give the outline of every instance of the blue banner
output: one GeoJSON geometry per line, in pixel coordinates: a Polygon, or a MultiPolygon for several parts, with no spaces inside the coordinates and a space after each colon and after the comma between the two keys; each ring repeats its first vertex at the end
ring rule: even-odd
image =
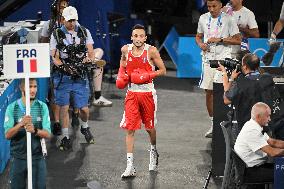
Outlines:
{"type": "MultiPolygon", "coordinates": [[[[254,38],[250,38],[249,41],[249,48],[251,52],[256,54],[258,57],[262,57],[269,49],[269,45],[268,40],[267,38],[260,38],[256,39],[254,38]]],[[[273,61],[270,66],[277,67],[279,67],[280,66],[282,62],[281,57],[283,53],[283,46],[275,53],[273,61]]],[[[261,65],[261,66],[265,66],[262,62],[261,65]]],[[[284,40],[280,39],[282,40],[278,40],[283,42],[284,40]]]]}
{"type": "Polygon", "coordinates": [[[13,82],[9,84],[9,85],[4,92],[0,97],[0,142],[0,173],[2,173],[3,172],[8,161],[10,157],[10,143],[9,141],[5,139],[5,135],[3,126],[5,113],[6,109],[8,105],[9,104],[17,99],[21,96],[21,93],[19,89],[19,80],[14,80],[13,82]]]}
{"type": "Polygon", "coordinates": [[[163,46],[166,49],[171,59],[176,66],[178,63],[178,45],[179,35],[174,27],[172,27],[172,28],[165,39],[163,44],[161,45],[160,50],[163,46]]]}
{"type": "Polygon", "coordinates": [[[274,158],[274,164],[275,162],[274,169],[274,189],[284,189],[284,157],[278,157],[274,158]]]}
{"type": "Polygon", "coordinates": [[[174,27],[170,30],[170,31],[160,49],[164,46],[166,50],[171,58],[171,59],[176,66],[177,70],[177,77],[182,78],[200,78],[201,74],[201,54],[200,56],[201,51],[199,47],[196,45],[194,37],[183,37],[178,34],[174,27]]]}

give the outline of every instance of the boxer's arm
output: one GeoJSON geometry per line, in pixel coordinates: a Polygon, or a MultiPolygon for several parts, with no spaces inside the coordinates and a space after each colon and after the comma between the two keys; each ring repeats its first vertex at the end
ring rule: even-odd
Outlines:
{"type": "Polygon", "coordinates": [[[117,79],[116,80],[116,84],[117,88],[122,89],[126,87],[129,82],[129,77],[126,72],[126,65],[127,57],[126,59],[127,53],[127,47],[126,45],[121,48],[121,53],[120,66],[118,73],[117,79]]]}
{"type": "Polygon", "coordinates": [[[155,75],[157,76],[161,76],[166,74],[166,69],[162,59],[161,60],[160,54],[156,47],[152,47],[152,45],[149,49],[149,58],[151,62],[153,62],[154,65],[158,67],[158,70],[155,71],[155,75]]]}
{"type": "Polygon", "coordinates": [[[121,53],[120,66],[121,68],[121,66],[126,67],[127,57],[127,49],[128,49],[127,45],[124,45],[121,49],[121,53]]]}

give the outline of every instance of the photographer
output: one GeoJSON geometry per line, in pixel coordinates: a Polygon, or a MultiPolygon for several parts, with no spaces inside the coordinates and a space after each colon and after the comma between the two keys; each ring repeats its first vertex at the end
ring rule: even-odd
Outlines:
{"type": "Polygon", "coordinates": [[[241,36],[237,25],[233,18],[222,12],[222,4],[220,0],[207,0],[207,5],[209,12],[201,15],[199,19],[197,32],[196,37],[196,42],[202,51],[202,74],[201,79],[199,84],[200,88],[205,89],[206,95],[206,104],[208,113],[211,120],[211,125],[209,130],[205,135],[205,137],[212,138],[213,122],[213,81],[217,83],[222,83],[222,76],[220,72],[215,69],[217,68],[211,68],[209,64],[209,60],[223,60],[231,57],[231,45],[241,45],[241,36]]]}
{"type": "Polygon", "coordinates": [[[226,69],[223,65],[219,64],[221,70],[223,74],[224,98],[224,104],[232,104],[235,108],[236,113],[236,117],[238,124],[238,133],[246,121],[250,120],[250,111],[252,106],[257,102],[266,102],[270,107],[274,106],[272,102],[274,97],[272,96],[275,89],[274,84],[272,77],[268,74],[261,74],[259,70],[260,62],[259,58],[255,54],[247,53],[241,60],[241,66],[240,70],[236,69],[234,70],[229,79],[228,77],[226,69]]]}
{"type": "Polygon", "coordinates": [[[70,100],[70,96],[73,95],[74,107],[80,109],[80,118],[81,132],[85,137],[86,141],[89,143],[94,143],[93,135],[90,132],[88,124],[89,113],[88,102],[90,94],[89,84],[86,67],[86,63],[95,62],[93,43],[94,43],[90,33],[87,29],[77,23],[78,17],[77,11],[74,7],[70,6],[63,9],[62,15],[64,19],[62,27],[55,30],[51,36],[50,45],[51,53],[56,70],[53,81],[54,85],[55,103],[59,105],[62,113],[61,117],[63,118],[62,125],[63,129],[62,130],[63,138],[59,147],[62,150],[67,150],[71,147],[68,128],[69,126],[69,115],[68,113],[70,100]]]}

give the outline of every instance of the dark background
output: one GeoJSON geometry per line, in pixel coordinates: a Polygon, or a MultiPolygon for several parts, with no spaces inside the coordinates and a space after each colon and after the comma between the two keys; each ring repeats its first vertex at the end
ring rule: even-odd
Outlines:
{"type": "MultiPolygon", "coordinates": [[[[100,47],[104,49],[105,53],[105,58],[110,64],[108,65],[113,68],[117,67],[119,62],[121,46],[130,42],[131,28],[135,23],[141,23],[146,26],[150,24],[152,29],[151,36],[148,32],[148,42],[157,46],[162,44],[170,29],[174,26],[180,35],[194,36],[196,33],[199,15],[207,12],[206,5],[200,8],[199,4],[202,0],[115,0],[69,0],[70,4],[78,9],[79,18],[79,22],[90,30],[95,42],[95,47],[100,47]],[[102,38],[102,34],[106,34],[106,38],[102,38]]],[[[50,6],[53,1],[45,0],[0,0],[0,22],[9,21],[14,21],[30,19],[37,19],[37,12],[41,10],[43,20],[48,20],[50,15],[50,6]],[[11,3],[10,8],[7,4],[11,3]]],[[[273,22],[273,26],[278,19],[282,6],[283,0],[244,0],[243,4],[255,13],[260,32],[261,38],[268,38],[267,30],[269,21],[273,22]]],[[[283,32],[281,32],[277,38],[284,38],[283,32]]],[[[224,6],[228,2],[224,0],[223,2],[224,6]]]]}

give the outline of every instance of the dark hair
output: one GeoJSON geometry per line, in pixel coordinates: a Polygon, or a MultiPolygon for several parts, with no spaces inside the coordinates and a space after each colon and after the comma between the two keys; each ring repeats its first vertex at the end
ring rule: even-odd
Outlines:
{"type": "Polygon", "coordinates": [[[249,69],[254,71],[258,69],[260,65],[260,60],[255,54],[249,53],[247,54],[243,57],[243,62],[249,69]]]}
{"type": "Polygon", "coordinates": [[[242,61],[243,58],[246,54],[251,53],[249,50],[238,50],[236,54],[236,58],[238,61],[242,61]]]}
{"type": "Polygon", "coordinates": [[[137,24],[133,26],[132,31],[136,29],[144,29],[142,30],[146,31],[144,26],[140,24],[137,24]]]}

